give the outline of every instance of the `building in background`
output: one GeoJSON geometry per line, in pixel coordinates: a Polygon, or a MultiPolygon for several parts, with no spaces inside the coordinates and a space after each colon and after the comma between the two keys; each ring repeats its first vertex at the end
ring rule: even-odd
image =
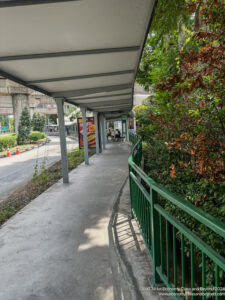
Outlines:
{"type": "MultiPolygon", "coordinates": [[[[9,118],[14,118],[14,122],[15,132],[17,133],[20,117],[23,109],[26,105],[29,109],[31,119],[34,113],[39,113],[46,116],[46,124],[52,123],[48,116],[57,115],[57,111],[56,104],[54,99],[43,94],[16,83],[10,80],[0,77],[0,116],[9,116],[9,118]]],[[[65,106],[65,113],[68,114],[70,113],[70,109],[68,108],[69,104],[65,106]]],[[[4,131],[9,131],[10,128],[8,128],[4,131]]],[[[54,118],[57,120],[57,117],[54,118]]]]}

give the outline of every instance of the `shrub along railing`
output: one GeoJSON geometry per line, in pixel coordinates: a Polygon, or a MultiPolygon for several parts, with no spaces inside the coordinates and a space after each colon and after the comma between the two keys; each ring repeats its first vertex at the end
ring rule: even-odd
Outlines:
{"type": "Polygon", "coordinates": [[[162,201],[169,202],[175,206],[177,210],[180,210],[194,218],[199,222],[213,231],[223,239],[225,239],[225,224],[217,220],[196,207],[187,201],[173,194],[156,183],[149,177],[144,172],[140,167],[142,156],[142,143],[140,138],[136,135],[130,135],[129,139],[133,146],[131,154],[128,161],[129,165],[130,192],[131,198],[131,211],[138,224],[153,264],[153,276],[151,280],[152,284],[156,286],[161,283],[165,284],[174,297],[174,299],[184,299],[189,295],[189,299],[225,299],[225,282],[224,278],[225,270],[225,258],[218,253],[185,225],[167,211],[163,205],[161,205],[162,201]],[[210,275],[213,280],[213,286],[207,286],[207,281],[206,277],[208,270],[208,264],[213,264],[213,274],[210,275]],[[199,256],[201,261],[199,268],[199,256]]]}

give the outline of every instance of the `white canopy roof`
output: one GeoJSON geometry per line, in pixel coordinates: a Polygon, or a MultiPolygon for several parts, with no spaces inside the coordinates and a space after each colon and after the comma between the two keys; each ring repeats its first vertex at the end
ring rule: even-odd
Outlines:
{"type": "Polygon", "coordinates": [[[137,70],[153,13],[156,0],[13,0],[0,0],[0,75],[10,79],[53,97],[65,99],[66,101],[80,106],[84,106],[91,110],[107,113],[129,112],[133,104],[133,89],[137,70]]]}

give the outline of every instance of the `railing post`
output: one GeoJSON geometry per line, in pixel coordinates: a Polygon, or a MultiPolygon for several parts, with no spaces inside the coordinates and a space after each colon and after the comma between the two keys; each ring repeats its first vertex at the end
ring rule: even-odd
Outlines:
{"type": "Polygon", "coordinates": [[[158,212],[154,209],[154,205],[158,203],[158,196],[157,192],[150,188],[150,192],[151,210],[151,229],[152,243],[152,247],[153,267],[153,278],[150,279],[152,285],[154,286],[158,285],[162,283],[158,274],[156,270],[156,268],[160,266],[160,243],[159,220],[159,216],[158,212]]]}
{"type": "Polygon", "coordinates": [[[130,172],[131,174],[132,169],[130,165],[128,165],[129,177],[129,181],[130,193],[131,207],[131,219],[134,219],[134,215],[132,209],[133,203],[132,199],[134,195],[133,194],[132,186],[131,177],[130,172]]]}

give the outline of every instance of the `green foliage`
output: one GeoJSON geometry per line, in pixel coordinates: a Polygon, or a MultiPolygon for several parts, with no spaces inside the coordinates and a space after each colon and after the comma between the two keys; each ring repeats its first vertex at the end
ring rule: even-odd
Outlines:
{"type": "Polygon", "coordinates": [[[36,141],[46,138],[46,135],[42,132],[37,131],[33,131],[29,136],[29,139],[32,141],[36,141]]]}
{"type": "Polygon", "coordinates": [[[49,117],[49,122],[52,124],[57,124],[57,115],[55,114],[50,114],[49,117]]]}
{"type": "Polygon", "coordinates": [[[159,0],[156,9],[153,21],[142,57],[141,63],[137,75],[137,82],[144,86],[146,90],[154,88],[154,85],[160,83],[162,79],[177,73],[179,67],[179,63],[178,59],[180,48],[189,37],[190,35],[190,31],[193,21],[188,12],[185,8],[186,4],[186,0],[169,0],[167,1],[159,0]]]}
{"type": "Polygon", "coordinates": [[[66,105],[64,111],[65,116],[69,116],[71,113],[76,112],[77,109],[78,108],[72,105],[66,105]]]}
{"type": "Polygon", "coordinates": [[[162,79],[167,77],[177,72],[177,63],[175,59],[178,55],[179,51],[177,41],[178,36],[176,32],[171,34],[170,39],[162,42],[162,47],[156,46],[154,45],[156,36],[148,36],[147,43],[148,47],[145,48],[143,54],[142,59],[137,75],[137,82],[145,87],[146,90],[154,88],[153,84],[154,85],[160,83],[162,79]]]}
{"type": "Polygon", "coordinates": [[[74,120],[82,115],[80,110],[78,108],[74,108],[74,109],[71,115],[70,120],[71,122],[74,121],[74,120]]]}
{"type": "Polygon", "coordinates": [[[1,224],[6,220],[10,218],[12,216],[17,212],[18,203],[16,201],[12,204],[14,205],[8,205],[4,206],[1,210],[0,208],[0,224],[1,224]]]}
{"type": "Polygon", "coordinates": [[[181,24],[185,24],[188,25],[192,22],[190,18],[190,16],[187,10],[186,11],[186,6],[187,2],[184,0],[169,0],[165,1],[163,0],[159,0],[157,4],[153,21],[151,26],[150,33],[155,33],[157,36],[158,43],[163,40],[167,36],[165,35],[175,32],[173,31],[178,31],[178,33],[181,29],[181,24]]]}
{"type": "Polygon", "coordinates": [[[17,137],[15,136],[3,136],[5,137],[0,137],[0,151],[3,151],[7,149],[7,147],[15,147],[17,142],[17,137]]]}
{"type": "MultiPolygon", "coordinates": [[[[225,175],[225,100],[224,96],[225,76],[225,13],[223,0],[187,1],[159,0],[155,15],[144,51],[141,64],[138,72],[137,81],[153,94],[140,105],[135,108],[138,132],[142,136],[144,143],[145,169],[149,176],[172,192],[179,195],[204,211],[224,222],[225,218],[225,187],[224,183],[225,175]]],[[[203,240],[220,254],[225,256],[223,240],[193,218],[176,208],[172,204],[161,199],[163,206],[174,216],[187,226],[203,240]]],[[[209,286],[213,285],[214,275],[214,265],[209,261],[207,265],[207,282],[209,286]]],[[[197,254],[198,263],[201,264],[201,257],[197,254]]]]}
{"type": "Polygon", "coordinates": [[[14,122],[14,118],[9,118],[9,120],[11,132],[14,132],[15,134],[15,127],[14,122]]]}
{"type": "Polygon", "coordinates": [[[72,151],[73,152],[68,153],[68,164],[69,170],[71,170],[79,164],[83,162],[84,160],[84,151],[79,149],[76,149],[72,151]]]}
{"type": "Polygon", "coordinates": [[[45,123],[45,118],[44,116],[39,114],[39,113],[36,114],[35,112],[32,119],[32,125],[33,131],[38,131],[42,132],[44,131],[45,123]]]}
{"type": "Polygon", "coordinates": [[[19,123],[18,130],[18,143],[20,144],[28,140],[29,138],[30,133],[31,129],[31,123],[30,116],[29,112],[28,107],[25,107],[22,112],[19,123]]]}
{"type": "MultiPolygon", "coordinates": [[[[153,138],[145,137],[145,142],[143,142],[144,166],[144,170],[151,178],[171,192],[180,196],[193,204],[222,222],[225,220],[225,182],[214,183],[207,180],[202,180],[200,176],[192,171],[190,163],[190,158],[189,154],[183,152],[178,149],[168,149],[163,141],[155,140],[153,138]],[[176,170],[175,176],[171,176],[171,171],[176,170]]],[[[175,206],[170,202],[159,196],[160,203],[164,208],[178,220],[204,241],[208,245],[212,247],[216,252],[225,257],[224,241],[221,237],[191,216],[175,206]]],[[[213,271],[214,265],[211,260],[207,260],[207,266],[206,279],[209,286],[213,285],[214,279],[214,273],[213,271]]],[[[201,253],[197,253],[196,255],[195,262],[199,268],[201,265],[201,253]]],[[[186,250],[186,255],[188,256],[189,247],[186,250]]]]}
{"type": "MultiPolygon", "coordinates": [[[[49,181],[62,178],[61,177],[61,166],[58,166],[54,168],[49,168],[51,169],[46,168],[45,163],[43,163],[39,171],[38,164],[36,163],[34,168],[34,172],[32,180],[35,184],[43,182],[47,183],[49,181]]],[[[68,165],[69,171],[73,170],[75,168],[84,161],[84,151],[79,149],[74,149],[74,150],[68,153],[68,165]]]]}
{"type": "Polygon", "coordinates": [[[0,122],[2,127],[5,126],[9,127],[9,117],[7,116],[0,116],[0,122]]]}

